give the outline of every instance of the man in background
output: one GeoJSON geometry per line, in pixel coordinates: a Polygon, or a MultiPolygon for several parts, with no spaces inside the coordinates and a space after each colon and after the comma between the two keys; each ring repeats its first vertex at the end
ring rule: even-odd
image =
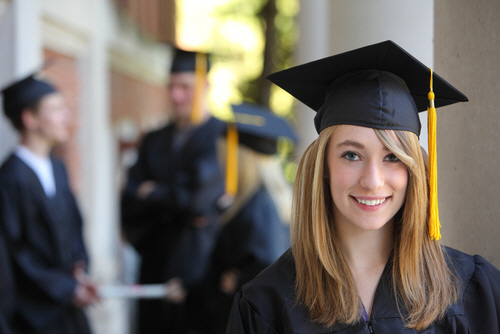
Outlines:
{"type": "Polygon", "coordinates": [[[86,274],[88,259],[82,236],[82,221],[79,209],[70,188],[64,163],[51,155],[52,149],[70,138],[70,112],[61,93],[51,84],[32,75],[11,85],[2,91],[4,112],[20,135],[20,142],[0,168],[0,218],[1,230],[5,235],[8,255],[11,261],[16,289],[16,302],[12,324],[15,333],[66,334],[89,334],[90,330],[84,311],[85,307],[98,301],[97,290],[86,274]]]}
{"type": "MultiPolygon", "coordinates": [[[[207,270],[217,231],[217,201],[224,191],[223,177],[217,160],[216,139],[224,129],[224,123],[211,116],[206,104],[208,61],[205,54],[176,49],[171,68],[168,92],[172,108],[173,121],[162,128],[145,135],[139,148],[138,160],[128,173],[128,178],[122,200],[122,223],[125,235],[141,256],[140,284],[169,282],[181,285],[187,290],[201,282],[207,270]]],[[[183,297],[172,300],[141,300],[139,304],[139,334],[155,333],[163,328],[170,333],[184,333],[186,314],[183,297]]]]}

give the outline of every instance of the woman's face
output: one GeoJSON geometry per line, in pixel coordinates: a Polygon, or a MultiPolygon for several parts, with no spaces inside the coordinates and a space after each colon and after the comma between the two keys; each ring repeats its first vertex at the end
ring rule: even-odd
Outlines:
{"type": "MultiPolygon", "coordinates": [[[[330,139],[327,155],[330,188],[334,204],[334,219],[340,230],[360,231],[377,230],[386,225],[400,209],[404,203],[408,179],[408,173],[404,164],[390,151],[383,144],[378,138],[373,129],[364,127],[349,125],[343,125],[338,127],[330,139]]],[[[394,140],[398,143],[397,137],[393,136],[394,140]]]]}

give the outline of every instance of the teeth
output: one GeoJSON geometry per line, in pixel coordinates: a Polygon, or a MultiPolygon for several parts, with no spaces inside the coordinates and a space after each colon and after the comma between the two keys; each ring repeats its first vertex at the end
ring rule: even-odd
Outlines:
{"type": "Polygon", "coordinates": [[[358,203],[369,206],[373,206],[381,204],[384,202],[385,202],[386,198],[375,200],[368,200],[360,199],[356,198],[356,199],[358,202],[358,203]]]}

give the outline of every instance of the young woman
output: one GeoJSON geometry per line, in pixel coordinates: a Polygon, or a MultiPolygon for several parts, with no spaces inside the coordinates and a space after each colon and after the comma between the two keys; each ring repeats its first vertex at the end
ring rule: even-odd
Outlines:
{"type": "MultiPolygon", "coordinates": [[[[420,128],[418,112],[425,109],[431,71],[395,44],[387,41],[306,64],[273,74],[268,78],[317,111],[315,124],[320,136],[307,149],[301,160],[295,185],[292,213],[292,248],[236,295],[226,333],[499,333],[500,272],[480,256],[470,256],[440,245],[438,232],[432,227],[439,224],[430,214],[433,206],[432,165],[428,183],[425,165],[418,139],[420,128]]],[[[433,75],[437,106],[466,101],[466,97],[438,76],[433,75]]]]}
{"type": "Polygon", "coordinates": [[[82,222],[79,209],[69,186],[66,170],[63,163],[51,155],[53,147],[68,140],[70,135],[69,128],[70,114],[62,94],[47,82],[30,76],[13,84],[2,91],[4,112],[20,135],[20,143],[0,168],[0,228],[5,237],[14,270],[17,302],[12,326],[17,333],[91,333],[83,308],[98,301],[97,288],[89,279],[86,273],[88,259],[82,236],[82,222]]]}
{"type": "Polygon", "coordinates": [[[252,104],[245,103],[233,106],[235,118],[234,124],[239,140],[232,143],[238,146],[234,156],[228,153],[228,146],[232,147],[228,136],[218,141],[221,165],[227,166],[228,156],[232,156],[237,162],[235,179],[237,184],[231,205],[225,209],[220,218],[221,228],[212,254],[210,270],[203,285],[195,292],[200,298],[190,302],[199,309],[193,310],[194,318],[192,322],[196,327],[196,334],[219,334],[224,332],[235,294],[240,287],[255,277],[258,273],[278,259],[290,246],[289,233],[292,190],[285,178],[278,155],[278,138],[283,137],[296,141],[296,136],[285,120],[273,114],[271,110],[252,104]]]}

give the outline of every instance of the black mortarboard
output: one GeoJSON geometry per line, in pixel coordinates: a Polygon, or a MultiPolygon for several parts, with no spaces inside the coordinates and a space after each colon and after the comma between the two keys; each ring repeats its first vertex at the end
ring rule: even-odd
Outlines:
{"type": "MultiPolygon", "coordinates": [[[[430,69],[392,41],[385,41],[297,66],[269,75],[268,79],[317,112],[315,123],[318,133],[325,128],[337,124],[349,124],[381,129],[408,130],[420,135],[420,123],[417,112],[427,111],[429,86],[431,75],[430,69]]],[[[436,74],[434,76],[435,108],[463,101],[468,101],[467,97],[436,74]]]]}
{"type": "Polygon", "coordinates": [[[46,95],[57,91],[56,88],[47,82],[36,78],[34,74],[32,74],[25,78],[9,85],[1,91],[3,98],[3,108],[6,115],[11,120],[15,115],[20,114],[23,109],[34,104],[46,95]]]}
{"type": "Polygon", "coordinates": [[[239,142],[259,152],[266,154],[273,154],[277,152],[277,142],[279,137],[285,137],[290,139],[295,142],[297,141],[296,135],[289,124],[286,120],[276,115],[269,109],[253,104],[244,103],[239,105],[232,105],[234,113],[236,127],[238,134],[239,142]]]}
{"type": "Polygon", "coordinates": [[[196,52],[179,49],[178,48],[174,50],[174,55],[171,66],[171,73],[190,72],[196,72],[196,60],[197,54],[204,54],[205,56],[204,58],[206,62],[206,71],[208,72],[210,67],[209,58],[207,54],[200,52],[196,52]]]}

